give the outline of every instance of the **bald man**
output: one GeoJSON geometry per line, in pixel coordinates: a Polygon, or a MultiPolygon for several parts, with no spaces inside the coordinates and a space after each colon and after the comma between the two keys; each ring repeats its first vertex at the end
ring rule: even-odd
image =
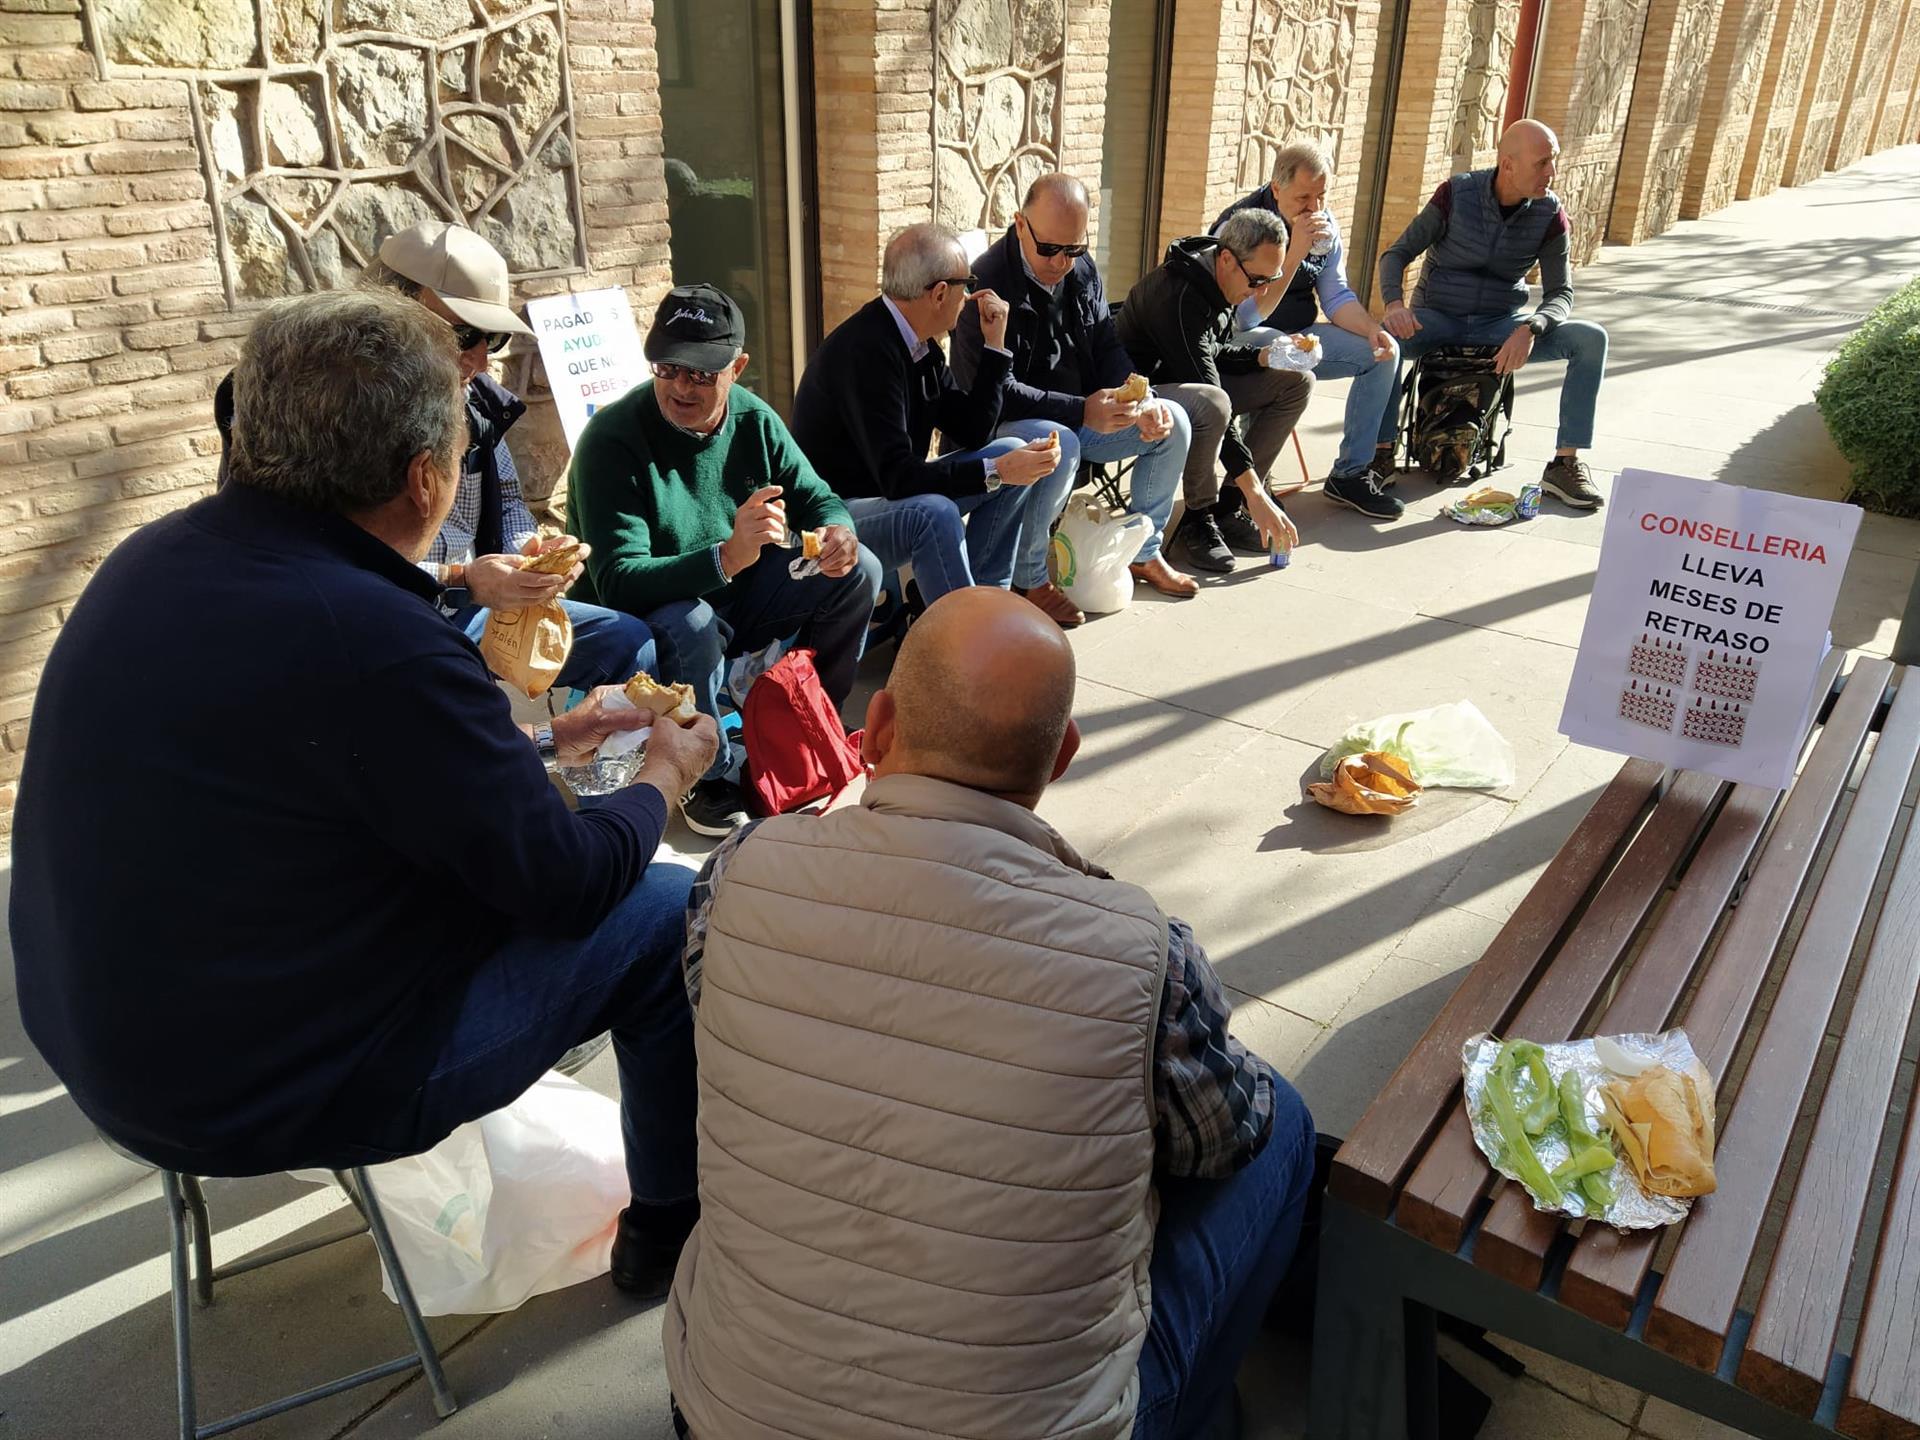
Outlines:
{"type": "Polygon", "coordinates": [[[662,1333],[682,1434],[860,1440],[933,1434],[1157,1439],[1198,1434],[1232,1399],[1233,1376],[1295,1246],[1312,1168],[1313,1125],[1294,1089],[1230,1036],[1224,991],[1188,927],[1080,855],[1033,812],[1076,753],[1073,652],[1059,629],[1033,606],[1000,590],[962,589],[933,604],[904,639],[887,688],[872,698],[862,747],[872,778],[860,804],[822,817],[782,816],[738,832],[712,855],[690,899],[686,977],[697,1016],[702,1218],[677,1272],[662,1333]]]}
{"type": "MultiPolygon", "coordinates": [[[[1416,357],[1439,346],[1497,345],[1496,370],[1512,375],[1533,360],[1565,361],[1569,367],[1561,392],[1556,454],[1542,475],[1542,488],[1575,509],[1595,510],[1605,502],[1579,452],[1592,444],[1595,411],[1609,340],[1601,325],[1573,319],[1568,217],[1551,189],[1560,148],[1553,132],[1535,120],[1520,120],[1503,133],[1495,167],[1454,176],[1440,185],[1424,209],[1380,258],[1380,290],[1388,305],[1383,324],[1399,341],[1403,358],[1416,357]],[[1411,307],[1404,301],[1405,268],[1421,254],[1427,256],[1411,307]],[[1527,276],[1536,264],[1541,272],[1542,301],[1531,308],[1527,276]]],[[[1398,380],[1379,421],[1378,445],[1387,449],[1394,444],[1399,388],[1398,380]]]]}
{"type": "MultiPolygon", "coordinates": [[[[1035,178],[1005,235],[976,260],[973,273],[1011,307],[1005,339],[1013,367],[1002,397],[998,435],[1028,441],[1059,434],[1060,462],[1039,485],[1033,513],[1055,517],[1063,510],[1084,461],[1104,464],[1131,460],[1131,508],[1150,517],[1154,527],[1129,564],[1134,581],[1176,598],[1194,597],[1200,586],[1162,559],[1161,546],[1192,439],[1187,412],[1163,400],[1129,401],[1119,393],[1133,370],[1132,361],[1118,337],[1100,274],[1089,248],[1089,195],[1081,180],[1057,172],[1035,178]]],[[[1048,578],[1049,533],[1034,523],[1024,530],[1013,585],[1065,626],[1086,618],[1048,578]]],[[[986,345],[978,315],[963,311],[953,337],[953,372],[966,384],[978,368],[986,345]]]]}

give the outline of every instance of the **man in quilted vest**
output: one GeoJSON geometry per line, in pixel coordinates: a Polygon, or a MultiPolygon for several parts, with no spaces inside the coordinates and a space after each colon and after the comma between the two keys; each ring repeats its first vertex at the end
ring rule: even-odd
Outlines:
{"type": "Polygon", "coordinates": [[[1228,1034],[1228,1002],[1191,929],[1079,854],[1033,812],[1075,753],[1073,650],[1039,609],[999,589],[973,588],[938,600],[904,640],[888,686],[869,704],[863,749],[873,777],[860,804],[822,817],[782,816],[739,831],[713,853],[690,900],[686,977],[697,1016],[702,1220],[682,1256],[662,1331],[680,1433],[706,1440],[879,1440],[883,1437],[1113,1440],[1195,1436],[1233,1404],[1233,1376],[1294,1250],[1312,1170],[1313,1125],[1294,1089],[1228,1034]]]}
{"type": "MultiPolygon", "coordinates": [[[[1498,345],[1498,373],[1514,374],[1531,360],[1564,360],[1569,368],[1561,392],[1556,453],[1542,476],[1542,488],[1576,509],[1593,510],[1605,503],[1578,452],[1591,446],[1597,397],[1605,367],[1609,337],[1601,325],[1573,319],[1568,218],[1551,188],[1560,147],[1552,131],[1535,120],[1520,120],[1504,132],[1495,168],[1457,175],[1442,183],[1424,209],[1380,258],[1380,290],[1388,305],[1383,324],[1399,341],[1403,357],[1415,357],[1443,345],[1498,345]],[[1405,301],[1403,281],[1407,265],[1423,254],[1427,257],[1410,308],[1405,301]],[[1543,299],[1530,310],[1527,277],[1539,265],[1543,299]]],[[[1378,444],[1388,448],[1394,441],[1398,384],[1379,423],[1378,444]]]]}

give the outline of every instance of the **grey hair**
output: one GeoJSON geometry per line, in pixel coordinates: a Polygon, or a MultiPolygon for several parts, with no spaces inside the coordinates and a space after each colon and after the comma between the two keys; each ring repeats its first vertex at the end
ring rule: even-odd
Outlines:
{"type": "Polygon", "coordinates": [[[1249,208],[1233,211],[1215,233],[1220,243],[1244,263],[1263,244],[1274,243],[1284,251],[1288,241],[1287,227],[1277,214],[1257,208],[1249,208]]]}
{"type": "Polygon", "coordinates": [[[955,230],[935,222],[923,222],[903,228],[889,240],[884,253],[882,292],[897,302],[919,299],[938,281],[952,278],[952,267],[956,264],[966,267],[965,254],[955,230]]]}
{"type": "Polygon", "coordinates": [[[259,315],[249,332],[234,374],[234,410],[230,478],[310,509],[349,514],[376,508],[402,493],[412,459],[425,451],[451,471],[466,440],[463,389],[452,330],[428,309],[388,291],[359,288],[310,294],[276,304],[259,315]]]}
{"type": "Polygon", "coordinates": [[[1276,188],[1285,187],[1302,171],[1312,178],[1329,174],[1332,167],[1331,158],[1320,144],[1311,140],[1297,140],[1282,147],[1275,155],[1271,182],[1276,188]]]}
{"type": "Polygon", "coordinates": [[[394,270],[377,257],[366,265],[360,277],[360,282],[369,287],[391,289],[408,298],[417,298],[423,288],[423,284],[394,270]]]}

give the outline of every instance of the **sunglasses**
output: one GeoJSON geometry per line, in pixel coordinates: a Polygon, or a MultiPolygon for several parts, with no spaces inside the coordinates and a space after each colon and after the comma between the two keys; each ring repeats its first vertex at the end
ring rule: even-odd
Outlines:
{"type": "Polygon", "coordinates": [[[1089,253],[1090,247],[1087,243],[1070,244],[1044,241],[1040,239],[1029,221],[1022,215],[1023,222],[1038,254],[1043,257],[1052,258],[1064,255],[1077,259],[1089,253]]]}
{"type": "Polygon", "coordinates": [[[928,293],[943,285],[960,287],[969,295],[983,287],[977,276],[967,275],[936,280],[928,284],[925,288],[928,293]]]}
{"type": "Polygon", "coordinates": [[[713,388],[722,372],[701,370],[670,363],[656,363],[651,366],[655,378],[671,381],[684,380],[698,387],[713,388]]]}
{"type": "Polygon", "coordinates": [[[510,332],[490,332],[469,324],[452,324],[458,350],[462,352],[472,349],[484,341],[490,354],[502,350],[510,343],[512,336],[510,332]]]}
{"type": "Polygon", "coordinates": [[[1275,276],[1259,276],[1248,270],[1246,266],[1239,256],[1229,249],[1227,253],[1232,257],[1250,286],[1256,289],[1272,284],[1279,277],[1275,276]]]}

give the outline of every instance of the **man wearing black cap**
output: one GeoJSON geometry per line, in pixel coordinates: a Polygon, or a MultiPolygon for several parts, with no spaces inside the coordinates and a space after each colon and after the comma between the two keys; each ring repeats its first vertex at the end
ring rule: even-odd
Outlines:
{"type": "MultiPolygon", "coordinates": [[[[660,679],[690,684],[701,712],[716,717],[727,659],[797,634],[799,645],[813,650],[824,692],[839,707],[850,692],[880,580],[880,564],[857,540],[846,508],[816,472],[773,409],[735,383],[748,364],[743,317],[731,298],[710,284],[675,287],[661,302],[644,348],[655,378],[594,413],[574,452],[570,479],[573,513],[590,550],[587,581],[599,601],[644,618],[657,643],[660,679]],[[801,556],[800,535],[819,531],[818,573],[794,576],[789,565],[801,556]]],[[[745,792],[729,775],[735,757],[724,732],[714,764],[682,801],[688,826],[703,834],[724,835],[748,818],[745,792]]]]}

